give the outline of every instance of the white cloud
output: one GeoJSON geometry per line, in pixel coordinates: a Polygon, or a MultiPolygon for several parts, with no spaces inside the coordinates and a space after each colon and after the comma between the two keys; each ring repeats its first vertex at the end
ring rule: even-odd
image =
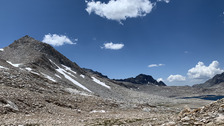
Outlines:
{"type": "Polygon", "coordinates": [[[164,81],[163,78],[159,78],[158,77],[157,82],[164,81]]]}
{"type": "MultiPolygon", "coordinates": [[[[153,8],[155,4],[150,2],[149,0],[111,0],[107,3],[102,2],[100,1],[96,1],[96,2],[94,0],[90,1],[86,1],[87,5],[86,11],[90,14],[93,13],[102,17],[106,18],[110,20],[115,20],[120,22],[121,24],[121,20],[125,20],[128,18],[133,18],[145,16],[152,11],[152,7],[153,8]]],[[[168,0],[164,0],[166,1],[168,0]]]]}
{"type": "Polygon", "coordinates": [[[147,66],[150,68],[155,67],[165,66],[164,65],[166,64],[152,64],[147,66]]]}
{"type": "Polygon", "coordinates": [[[177,75],[179,74],[175,75],[171,75],[166,79],[170,82],[178,81],[178,82],[182,81],[186,81],[186,77],[185,77],[181,75],[177,75]]]}
{"type": "MultiPolygon", "coordinates": [[[[67,36],[63,35],[52,34],[48,33],[50,34],[45,35],[42,41],[42,42],[55,46],[61,46],[65,44],[75,44],[77,43],[73,43],[67,36]]],[[[78,39],[75,39],[75,41],[78,41],[78,39]]]]}
{"type": "Polygon", "coordinates": [[[219,74],[223,72],[224,72],[224,69],[223,71],[220,67],[219,69],[219,63],[218,61],[214,61],[208,66],[204,65],[204,63],[202,62],[198,62],[198,64],[194,67],[190,69],[189,68],[187,75],[190,77],[188,78],[197,79],[207,79],[211,78],[217,74],[219,74]]]}
{"type": "Polygon", "coordinates": [[[116,50],[122,49],[124,46],[124,44],[115,43],[117,44],[115,44],[111,42],[107,43],[104,43],[104,47],[100,47],[103,49],[107,49],[116,50]]]}
{"type": "Polygon", "coordinates": [[[169,3],[171,1],[169,0],[157,0],[157,2],[164,2],[169,3]]]}
{"type": "Polygon", "coordinates": [[[190,52],[188,51],[184,51],[185,54],[188,54],[190,52]]]}

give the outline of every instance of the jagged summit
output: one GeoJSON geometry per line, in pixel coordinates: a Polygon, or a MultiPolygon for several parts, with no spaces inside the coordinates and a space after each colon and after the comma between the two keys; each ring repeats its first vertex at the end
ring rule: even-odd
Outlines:
{"type": "Polygon", "coordinates": [[[141,74],[137,75],[134,79],[133,77],[125,79],[118,79],[115,81],[128,82],[135,84],[144,84],[142,85],[147,84],[154,84],[160,86],[167,86],[162,82],[157,82],[152,76],[143,74],[141,74]]]}

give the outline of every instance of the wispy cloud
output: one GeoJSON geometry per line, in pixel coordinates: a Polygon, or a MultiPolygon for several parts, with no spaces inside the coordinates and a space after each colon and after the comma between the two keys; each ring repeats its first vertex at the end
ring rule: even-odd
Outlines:
{"type": "Polygon", "coordinates": [[[104,49],[117,50],[119,50],[123,48],[124,46],[124,44],[118,43],[108,42],[110,43],[104,43],[104,46],[100,48],[104,49]]]}
{"type": "Polygon", "coordinates": [[[166,79],[170,82],[177,82],[186,81],[186,77],[185,77],[181,75],[177,74],[178,75],[171,75],[166,79]]]}
{"type": "Polygon", "coordinates": [[[152,64],[148,65],[149,68],[156,67],[164,66],[166,64],[152,64]]]}
{"type": "Polygon", "coordinates": [[[157,2],[164,2],[169,3],[171,1],[169,0],[157,0],[157,2]]]}
{"type": "Polygon", "coordinates": [[[188,54],[190,52],[188,51],[184,51],[185,54],[188,54]]]}
{"type": "MultiPolygon", "coordinates": [[[[68,37],[64,35],[52,34],[48,33],[50,34],[45,35],[42,41],[42,42],[55,46],[61,46],[65,44],[75,44],[77,43],[73,43],[68,37]]],[[[78,41],[78,39],[75,39],[75,41],[78,41]]]]}
{"type": "Polygon", "coordinates": [[[125,20],[128,18],[133,18],[145,16],[152,11],[152,9],[154,6],[155,5],[148,0],[111,0],[107,3],[105,3],[100,1],[96,1],[96,2],[93,0],[92,1],[88,1],[86,0],[87,6],[86,10],[89,14],[94,13],[97,15],[99,15],[101,17],[106,18],[110,20],[115,20],[121,23],[121,20],[125,20]]]}

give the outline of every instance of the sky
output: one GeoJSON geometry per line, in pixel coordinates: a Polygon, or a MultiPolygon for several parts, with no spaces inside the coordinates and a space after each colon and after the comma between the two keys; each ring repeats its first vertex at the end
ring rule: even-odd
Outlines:
{"type": "Polygon", "coordinates": [[[110,78],[122,79],[123,78],[134,77],[141,73],[153,76],[156,79],[164,81],[168,85],[176,85],[178,86],[202,83],[211,78],[215,75],[224,72],[224,57],[222,52],[224,45],[224,0],[46,0],[0,0],[0,48],[4,48],[16,40],[26,35],[28,35],[40,41],[50,44],[56,49],[71,60],[75,62],[81,67],[89,68],[102,73],[110,78]]]}

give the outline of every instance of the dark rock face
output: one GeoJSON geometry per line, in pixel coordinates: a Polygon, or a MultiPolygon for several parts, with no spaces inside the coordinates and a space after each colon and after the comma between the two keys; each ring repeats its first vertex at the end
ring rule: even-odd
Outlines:
{"type": "Polygon", "coordinates": [[[97,71],[93,71],[92,69],[83,68],[83,70],[89,73],[94,74],[102,78],[105,78],[110,79],[105,75],[104,75],[101,73],[97,71]]]}
{"type": "Polygon", "coordinates": [[[220,74],[215,75],[212,79],[211,79],[205,82],[208,83],[211,85],[211,86],[222,83],[223,81],[224,83],[224,73],[220,74]]]}
{"type": "Polygon", "coordinates": [[[224,82],[224,73],[220,74],[215,75],[212,79],[210,79],[204,83],[202,84],[198,84],[192,86],[194,87],[211,87],[219,84],[223,82],[224,82]]]}
{"type": "Polygon", "coordinates": [[[142,74],[140,74],[134,78],[133,77],[125,79],[120,79],[115,81],[129,82],[135,84],[144,84],[142,85],[147,84],[154,84],[160,86],[166,86],[162,81],[158,82],[152,77],[153,76],[142,74]]]}

